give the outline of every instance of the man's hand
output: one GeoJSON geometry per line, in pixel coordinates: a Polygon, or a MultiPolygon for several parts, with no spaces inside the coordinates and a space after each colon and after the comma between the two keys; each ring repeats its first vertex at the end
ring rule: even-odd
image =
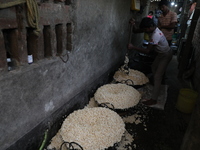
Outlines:
{"type": "Polygon", "coordinates": [[[135,19],[133,18],[132,17],[129,21],[129,22],[131,25],[135,25],[135,19]]]}
{"type": "Polygon", "coordinates": [[[131,18],[129,21],[129,23],[132,27],[132,32],[135,33],[142,33],[145,32],[141,29],[136,27],[136,22],[134,18],[131,18]]]}
{"type": "Polygon", "coordinates": [[[135,49],[135,46],[133,44],[129,43],[128,45],[128,49],[131,50],[131,49],[135,49]]]}

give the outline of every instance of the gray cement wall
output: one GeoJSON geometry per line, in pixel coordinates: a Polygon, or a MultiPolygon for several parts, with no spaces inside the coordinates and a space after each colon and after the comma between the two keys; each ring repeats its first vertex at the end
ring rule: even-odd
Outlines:
{"type": "MultiPolygon", "coordinates": [[[[89,99],[87,96],[93,87],[98,87],[99,83],[109,76],[111,72],[119,67],[123,62],[129,35],[129,29],[128,20],[134,15],[140,18],[144,15],[136,12],[130,12],[130,0],[126,1],[116,0],[104,0],[100,1],[96,0],[73,0],[70,8],[70,14],[66,14],[66,19],[63,18],[64,15],[55,12],[64,4],[58,3],[53,11],[53,4],[45,10],[45,14],[48,18],[53,20],[54,15],[63,16],[59,18],[65,22],[71,21],[73,29],[73,48],[69,55],[69,59],[67,63],[63,63],[59,57],[53,56],[49,58],[41,59],[29,65],[20,65],[17,69],[10,71],[4,71],[0,76],[0,114],[1,118],[0,123],[0,149],[4,150],[8,148],[17,150],[30,149],[27,145],[35,140],[40,144],[43,138],[36,139],[37,137],[24,136],[29,132],[34,131],[36,135],[43,136],[46,127],[50,127],[58,117],[58,115],[63,115],[63,112],[67,112],[83,107],[89,99]],[[24,145],[15,143],[21,138],[23,139],[24,145]],[[61,107],[63,111],[58,113],[56,117],[52,117],[52,114],[56,114],[61,107]],[[39,125],[41,124],[40,133],[35,132],[39,125]],[[48,8],[51,12],[48,17],[48,8]]],[[[133,35],[133,43],[137,44],[142,40],[142,35],[133,35]]],[[[2,13],[8,9],[2,9],[1,12],[2,13]]],[[[50,5],[51,1],[44,5],[50,5]]],[[[16,15],[14,14],[10,14],[11,17],[16,15]]],[[[43,9],[40,9],[40,13],[42,13],[43,9]]],[[[47,17],[44,22],[48,22],[47,17]]]]}

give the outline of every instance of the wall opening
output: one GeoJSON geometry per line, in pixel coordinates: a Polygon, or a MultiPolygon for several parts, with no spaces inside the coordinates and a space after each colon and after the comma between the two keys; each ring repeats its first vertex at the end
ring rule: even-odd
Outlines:
{"type": "Polygon", "coordinates": [[[72,3],[71,0],[65,0],[65,3],[66,5],[70,5],[72,3]]]}
{"type": "Polygon", "coordinates": [[[37,55],[38,45],[37,39],[38,37],[34,34],[33,30],[34,32],[33,28],[27,28],[27,46],[28,62],[29,64],[34,63],[32,62],[38,59],[37,55]]]}
{"type": "Polygon", "coordinates": [[[0,43],[1,47],[0,52],[0,70],[8,69],[7,68],[7,56],[5,46],[5,42],[3,32],[1,29],[0,36],[0,43]]]}
{"type": "Polygon", "coordinates": [[[59,24],[55,26],[56,37],[57,45],[57,55],[60,56],[62,54],[63,50],[63,25],[61,24],[59,24]]]}
{"type": "Polygon", "coordinates": [[[18,33],[17,29],[4,29],[3,32],[4,41],[6,52],[7,63],[8,69],[9,71],[15,69],[15,67],[19,65],[20,57],[19,59],[18,46],[18,33]]]}
{"type": "Polygon", "coordinates": [[[71,23],[67,23],[67,46],[66,46],[68,51],[72,51],[72,24],[71,23]]]}
{"type": "Polygon", "coordinates": [[[50,0],[41,0],[42,3],[48,2],[50,0]]]}
{"type": "Polygon", "coordinates": [[[51,57],[52,56],[52,52],[51,37],[51,28],[48,24],[48,26],[44,26],[43,32],[44,38],[44,57],[51,57]]]}

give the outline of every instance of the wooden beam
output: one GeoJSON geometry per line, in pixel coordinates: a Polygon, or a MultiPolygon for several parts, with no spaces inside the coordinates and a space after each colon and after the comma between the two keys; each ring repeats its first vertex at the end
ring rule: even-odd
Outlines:
{"type": "Polygon", "coordinates": [[[0,48],[1,46],[0,51],[0,70],[5,70],[6,67],[7,69],[7,63],[6,59],[7,61],[6,50],[4,41],[4,37],[2,32],[0,32],[0,48]]]}
{"type": "Polygon", "coordinates": [[[200,0],[198,0],[197,3],[194,14],[192,19],[190,28],[187,39],[185,45],[185,46],[182,52],[182,57],[180,62],[179,63],[179,70],[178,77],[181,78],[182,78],[184,71],[186,71],[188,64],[189,60],[188,55],[190,54],[190,50],[192,43],[192,41],[194,33],[198,19],[200,15],[200,0]]]}

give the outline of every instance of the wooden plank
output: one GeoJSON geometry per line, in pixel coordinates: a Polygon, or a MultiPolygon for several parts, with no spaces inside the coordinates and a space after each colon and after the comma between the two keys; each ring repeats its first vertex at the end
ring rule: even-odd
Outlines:
{"type": "Polygon", "coordinates": [[[7,59],[5,46],[3,33],[1,31],[0,34],[0,48],[1,46],[0,51],[0,70],[4,70],[7,66],[7,60],[6,62],[7,59]]]}
{"type": "Polygon", "coordinates": [[[188,56],[190,54],[190,50],[192,43],[192,41],[194,33],[196,27],[197,21],[200,15],[200,0],[197,3],[195,11],[193,17],[188,35],[184,49],[183,49],[181,61],[179,63],[179,70],[178,77],[181,78],[182,78],[184,72],[186,71],[188,64],[189,61],[188,56]]]}

